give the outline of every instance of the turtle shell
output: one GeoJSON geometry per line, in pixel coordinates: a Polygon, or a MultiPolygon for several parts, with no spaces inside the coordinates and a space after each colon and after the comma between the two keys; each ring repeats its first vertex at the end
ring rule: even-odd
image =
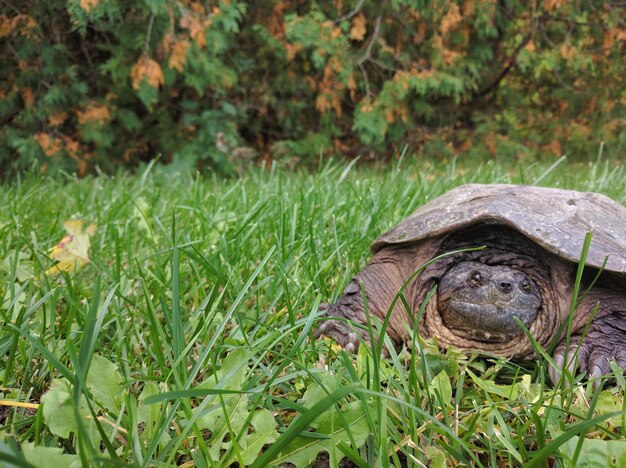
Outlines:
{"type": "Polygon", "coordinates": [[[592,239],[586,262],[588,266],[600,268],[608,255],[605,271],[626,274],[626,208],[603,194],[532,186],[497,184],[490,185],[470,184],[458,187],[423,205],[396,226],[375,240],[371,248],[374,253],[389,245],[411,244],[473,225],[502,225],[515,229],[546,250],[563,258],[577,263],[580,258],[586,233],[592,231],[592,239]]]}

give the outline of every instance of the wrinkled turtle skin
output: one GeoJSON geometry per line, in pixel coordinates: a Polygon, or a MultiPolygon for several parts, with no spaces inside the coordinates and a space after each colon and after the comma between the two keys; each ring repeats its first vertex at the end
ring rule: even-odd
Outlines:
{"type": "Polygon", "coordinates": [[[436,337],[442,347],[452,346],[491,355],[522,359],[534,356],[532,344],[516,320],[520,320],[540,345],[547,349],[555,338],[559,343],[553,355],[557,368],[549,368],[552,381],[559,381],[564,364],[573,372],[575,365],[594,379],[610,372],[610,360],[626,369],[626,207],[601,194],[531,186],[470,184],[458,187],[422,206],[372,244],[373,257],[370,263],[354,277],[335,304],[322,304],[325,316],[315,336],[327,335],[348,350],[355,350],[361,339],[369,339],[363,327],[352,326],[367,324],[362,287],[369,313],[383,320],[402,286],[423,265],[442,254],[480,246],[485,248],[452,254],[430,263],[408,282],[403,292],[410,309],[397,300],[390,317],[387,333],[396,345],[409,342],[414,327],[422,337],[436,337]],[[576,272],[587,232],[592,232],[591,244],[586,257],[581,290],[573,318],[569,349],[566,354],[564,326],[569,317],[576,272]],[[436,292],[426,304],[419,325],[413,320],[434,287],[436,292]],[[589,327],[581,342],[588,321],[589,327]],[[564,355],[570,356],[566,365],[564,355]]]}

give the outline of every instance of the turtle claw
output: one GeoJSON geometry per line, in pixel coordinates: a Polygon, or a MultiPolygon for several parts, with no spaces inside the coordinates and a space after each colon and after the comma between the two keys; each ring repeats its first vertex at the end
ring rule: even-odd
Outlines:
{"type": "Polygon", "coordinates": [[[353,353],[357,351],[361,338],[355,332],[355,327],[347,320],[340,320],[332,317],[342,317],[341,309],[336,306],[328,304],[321,304],[319,310],[324,311],[323,320],[314,332],[314,337],[317,339],[323,336],[333,339],[338,344],[348,352],[353,353]]]}
{"type": "Polygon", "coordinates": [[[548,373],[551,380],[554,385],[557,385],[561,379],[563,371],[567,371],[570,376],[574,376],[574,373],[579,362],[576,355],[576,345],[571,345],[567,354],[568,360],[567,366],[564,365],[565,361],[565,355],[564,348],[558,348],[553,355],[553,359],[556,367],[550,365],[548,369],[548,373]]]}
{"type": "Polygon", "coordinates": [[[555,386],[561,380],[562,374],[565,368],[572,376],[577,369],[585,373],[593,383],[594,390],[598,390],[602,385],[606,376],[611,373],[611,361],[615,361],[618,367],[626,370],[626,331],[620,321],[621,317],[617,315],[610,315],[598,320],[591,324],[589,331],[581,343],[579,335],[573,336],[569,347],[567,367],[565,361],[564,345],[559,346],[552,357],[557,368],[550,366],[548,372],[550,377],[555,386]]]}
{"type": "Polygon", "coordinates": [[[562,374],[561,370],[563,367],[564,357],[562,353],[554,353],[553,360],[556,366],[549,365],[548,369],[548,373],[551,381],[552,381],[553,385],[557,385],[561,378],[562,374]]]}

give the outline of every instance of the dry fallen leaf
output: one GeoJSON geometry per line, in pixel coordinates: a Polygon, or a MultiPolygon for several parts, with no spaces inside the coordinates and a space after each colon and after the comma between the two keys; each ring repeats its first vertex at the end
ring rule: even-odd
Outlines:
{"type": "Polygon", "coordinates": [[[47,270],[45,274],[57,274],[63,271],[70,272],[78,269],[90,262],[88,255],[90,244],[90,238],[95,232],[97,227],[94,223],[86,226],[84,221],[78,220],[64,222],[64,227],[68,233],[57,245],[50,250],[50,258],[57,262],[54,266],[47,270]]]}

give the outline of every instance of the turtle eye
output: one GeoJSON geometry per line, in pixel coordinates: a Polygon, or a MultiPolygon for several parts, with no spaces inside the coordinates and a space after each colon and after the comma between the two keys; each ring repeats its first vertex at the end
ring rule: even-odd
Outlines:
{"type": "Polygon", "coordinates": [[[520,284],[520,286],[523,292],[528,293],[532,292],[531,291],[531,286],[528,280],[523,280],[520,284]]]}
{"type": "Polygon", "coordinates": [[[481,286],[483,283],[483,278],[480,272],[479,272],[475,270],[470,273],[470,277],[469,282],[470,286],[475,287],[481,286]]]}

